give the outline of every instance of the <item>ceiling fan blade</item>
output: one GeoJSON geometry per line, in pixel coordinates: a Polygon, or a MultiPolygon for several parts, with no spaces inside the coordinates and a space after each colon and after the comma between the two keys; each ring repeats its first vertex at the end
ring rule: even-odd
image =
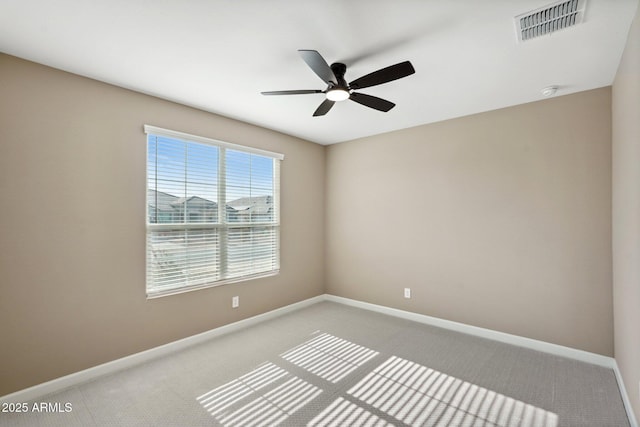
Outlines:
{"type": "Polygon", "coordinates": [[[350,99],[358,103],[363,105],[380,111],[387,112],[395,106],[395,104],[389,101],[373,96],[355,92],[350,95],[350,99]]]}
{"type": "Polygon", "coordinates": [[[298,51],[302,58],[307,64],[324,82],[328,84],[330,82],[337,83],[337,79],[334,74],[330,67],[325,60],[317,51],[313,50],[298,50],[298,51]]]}
{"type": "Polygon", "coordinates": [[[409,61],[405,61],[373,72],[357,79],[353,81],[349,84],[350,88],[355,89],[360,89],[385,83],[408,76],[415,73],[415,70],[409,61]]]}
{"type": "Polygon", "coordinates": [[[328,99],[324,100],[326,101],[323,101],[313,114],[314,117],[318,116],[322,116],[326,114],[333,106],[335,102],[328,99]]]}
{"type": "Polygon", "coordinates": [[[324,91],[320,90],[286,90],[282,91],[269,91],[261,92],[262,95],[289,95],[306,94],[310,94],[321,93],[324,91]]]}

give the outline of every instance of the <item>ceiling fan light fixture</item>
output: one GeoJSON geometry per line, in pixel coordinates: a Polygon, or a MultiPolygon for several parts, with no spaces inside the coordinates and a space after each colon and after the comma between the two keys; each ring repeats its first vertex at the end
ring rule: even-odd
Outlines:
{"type": "Polygon", "coordinates": [[[326,98],[332,101],[343,101],[350,98],[350,92],[342,88],[331,88],[333,89],[329,89],[326,93],[326,98]]]}

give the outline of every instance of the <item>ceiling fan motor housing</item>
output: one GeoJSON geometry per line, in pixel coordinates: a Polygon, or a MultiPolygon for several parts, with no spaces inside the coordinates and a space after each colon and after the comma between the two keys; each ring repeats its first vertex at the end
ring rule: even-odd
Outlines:
{"type": "Polygon", "coordinates": [[[330,67],[334,74],[337,80],[337,86],[342,87],[340,88],[348,89],[348,85],[345,79],[344,80],[344,76],[346,72],[346,65],[342,63],[333,63],[330,67]]]}

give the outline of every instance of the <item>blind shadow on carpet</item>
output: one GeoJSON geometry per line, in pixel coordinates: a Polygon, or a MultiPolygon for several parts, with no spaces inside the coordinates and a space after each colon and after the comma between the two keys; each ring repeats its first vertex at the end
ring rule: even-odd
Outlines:
{"type": "Polygon", "coordinates": [[[302,425],[323,427],[334,426],[416,426],[455,427],[462,426],[555,427],[559,424],[556,414],[392,354],[385,354],[331,334],[316,331],[310,339],[281,354],[277,360],[266,361],[251,371],[195,398],[200,404],[222,426],[251,426],[302,425]]]}

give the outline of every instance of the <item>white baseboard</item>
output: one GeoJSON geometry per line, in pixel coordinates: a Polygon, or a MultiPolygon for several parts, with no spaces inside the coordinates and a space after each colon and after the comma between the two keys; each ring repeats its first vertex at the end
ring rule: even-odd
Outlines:
{"type": "Polygon", "coordinates": [[[613,368],[623,401],[631,427],[639,427],[633,411],[630,401],[621,373],[617,364],[614,360],[614,364],[613,368]]]}
{"type": "Polygon", "coordinates": [[[65,389],[151,360],[186,348],[206,341],[212,338],[235,331],[296,310],[324,301],[325,295],[321,295],[226,325],[192,336],[118,359],[40,384],[0,397],[0,403],[9,402],[28,402],[65,389]]]}
{"type": "Polygon", "coordinates": [[[613,369],[614,363],[613,358],[581,350],[501,332],[429,316],[360,301],[331,295],[325,294],[325,300],[339,303],[397,317],[417,322],[493,340],[526,348],[569,358],[613,369]]]}

